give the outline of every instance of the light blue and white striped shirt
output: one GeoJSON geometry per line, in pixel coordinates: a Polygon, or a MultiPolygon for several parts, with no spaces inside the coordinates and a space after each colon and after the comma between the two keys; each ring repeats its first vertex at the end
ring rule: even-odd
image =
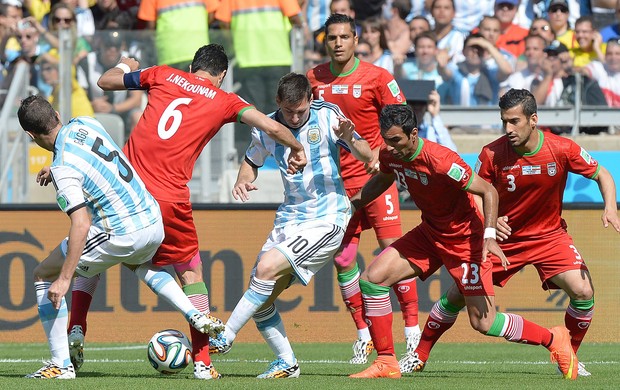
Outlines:
{"type": "Polygon", "coordinates": [[[161,219],[161,213],[158,204],[146,189],[144,184],[130,164],[127,158],[98,121],[89,117],[77,117],[61,128],[55,141],[53,161],[51,167],[53,181],[56,188],[58,206],[65,212],[69,213],[81,207],[87,207],[91,214],[93,225],[98,226],[111,235],[122,235],[134,232],[151,225],[161,219]]]}
{"type": "MultiPolygon", "coordinates": [[[[284,200],[277,210],[274,226],[278,227],[313,220],[327,221],[345,229],[351,216],[351,206],[341,178],[339,158],[339,145],[347,148],[346,143],[338,139],[332,128],[339,125],[338,117],[345,117],[337,105],[320,100],[311,102],[309,118],[305,124],[297,129],[289,129],[303,146],[307,157],[308,163],[302,172],[291,175],[286,172],[290,149],[278,143],[256,128],[252,129],[252,141],[246,152],[246,161],[256,167],[262,166],[269,155],[274,156],[284,185],[284,200]]],[[[277,120],[277,112],[270,115],[272,119],[277,120]]],[[[356,138],[361,138],[356,133],[356,138]]]]}

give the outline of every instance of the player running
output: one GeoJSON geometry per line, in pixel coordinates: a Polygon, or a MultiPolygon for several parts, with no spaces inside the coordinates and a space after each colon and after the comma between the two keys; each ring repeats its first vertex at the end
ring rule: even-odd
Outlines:
{"type": "MultiPolygon", "coordinates": [[[[569,171],[597,181],[604,203],[604,211],[602,217],[604,227],[611,225],[620,233],[620,221],[617,214],[616,191],[613,176],[582,148],[570,139],[537,129],[538,116],[535,98],[529,91],[512,89],[500,98],[499,104],[505,135],[483,148],[476,165],[477,174],[496,188],[499,194],[498,241],[510,263],[506,270],[497,258],[493,258],[493,284],[503,287],[517,273],[530,263],[537,269],[544,289],[563,289],[570,298],[564,319],[566,328],[570,331],[570,339],[573,352],[577,352],[592,320],[594,308],[594,291],[588,267],[567,231],[566,222],[561,218],[562,198],[569,171]],[[540,207],[540,200],[544,198],[544,207],[540,207]]],[[[453,325],[460,310],[464,305],[463,298],[454,285],[449,291],[445,305],[438,301],[427,320],[435,322],[434,329],[425,326],[421,343],[415,352],[408,354],[409,365],[402,371],[422,371],[432,347],[443,333],[453,325]],[[436,313],[444,311],[448,314],[442,318],[438,317],[436,313]]],[[[580,361],[578,371],[580,376],[591,375],[580,361]]]]}
{"type": "MultiPolygon", "coordinates": [[[[165,239],[153,259],[153,264],[173,266],[186,294],[199,311],[206,314],[210,312],[207,288],[203,280],[197,233],[193,220],[188,183],[191,178],[196,161],[205,146],[224,124],[236,121],[240,121],[259,128],[282,144],[292,149],[287,158],[287,170],[292,174],[303,168],[306,160],[302,145],[293,137],[288,129],[264,115],[234,93],[228,93],[220,89],[228,68],[228,59],[222,45],[210,44],[198,49],[191,64],[189,73],[166,66],[155,66],[140,70],[138,61],[131,58],[122,58],[119,64],[102,75],[98,83],[103,90],[140,89],[148,91],[148,105],[124,148],[126,154],[159,204],[162,211],[165,230],[165,239]]],[[[84,335],[86,331],[86,315],[98,280],[96,276],[90,279],[78,278],[74,286],[70,328],[70,338],[72,354],[81,366],[84,335]]],[[[208,337],[190,329],[195,378],[210,379],[220,377],[209,361],[208,337]]]]}
{"type": "MultiPolygon", "coordinates": [[[[347,153],[341,155],[341,167],[343,180],[349,197],[357,193],[378,169],[378,154],[382,141],[378,124],[379,113],[384,106],[390,104],[406,104],[405,98],[391,74],[384,69],[358,59],[353,55],[358,41],[355,23],[351,17],[341,14],[332,14],[325,23],[325,46],[331,60],[310,70],[307,75],[311,82],[315,99],[321,99],[338,105],[346,116],[355,123],[357,131],[367,140],[373,150],[373,160],[366,165],[347,153]]],[[[359,283],[360,274],[356,259],[361,232],[372,227],[375,231],[380,248],[384,249],[402,235],[399,201],[397,188],[394,183],[377,199],[355,213],[348,226],[341,247],[334,258],[340,290],[347,309],[351,314],[357,328],[358,340],[354,342],[351,364],[365,364],[373,348],[369,330],[362,313],[362,299],[359,283]]],[[[417,345],[421,333],[418,324],[418,299],[415,279],[401,280],[393,288],[399,301],[405,323],[405,335],[407,343],[407,351],[413,351],[417,345]]]]}
{"type": "MultiPolygon", "coordinates": [[[[405,188],[421,211],[422,222],[381,253],[362,274],[360,281],[370,332],[379,356],[368,369],[350,376],[354,378],[401,378],[401,368],[395,357],[392,336],[392,315],[389,293],[390,287],[400,280],[418,276],[424,280],[444,265],[463,295],[472,328],[487,336],[505,337],[508,341],[546,346],[557,360],[565,376],[575,380],[577,373],[577,358],[570,345],[568,330],[562,326],[547,330],[514,314],[496,312],[490,261],[486,260],[489,252],[499,257],[503,265],[507,265],[506,258],[496,242],[496,229],[498,206],[498,194],[494,187],[482,179],[455,153],[447,148],[417,136],[417,121],[410,106],[390,105],[382,110],[380,121],[382,136],[387,146],[380,151],[380,172],[367,183],[351,200],[355,207],[361,207],[377,197],[396,180],[405,188]],[[483,221],[473,195],[482,197],[483,221]]],[[[441,320],[452,316],[451,306],[443,295],[439,305],[435,305],[432,315],[441,320]]],[[[408,353],[399,363],[407,362],[408,353]]],[[[424,332],[431,331],[434,327],[425,327],[424,332]]]]}
{"type": "Polygon", "coordinates": [[[272,231],[258,256],[250,281],[249,287],[235,308],[226,324],[225,330],[215,339],[210,340],[214,352],[227,353],[239,331],[252,317],[262,335],[278,358],[257,378],[277,378],[298,377],[301,371],[285,332],[283,323],[274,303],[277,297],[295,280],[307,285],[314,274],[332,259],[341,242],[351,215],[351,206],[343,185],[339,169],[339,146],[361,161],[369,162],[373,155],[368,143],[355,132],[353,123],[347,119],[336,105],[322,101],[312,101],[311,85],[305,75],[290,73],[280,80],[276,99],[279,109],[271,117],[288,126],[292,134],[304,145],[309,162],[301,174],[289,174],[284,163],[291,149],[281,147],[273,138],[263,136],[257,128],[252,130],[252,140],[240,169],[233,191],[234,199],[249,200],[249,192],[258,189],[252,183],[257,178],[258,168],[264,164],[267,157],[272,154],[278,163],[285,190],[285,199],[278,209],[272,231]]]}
{"type": "Polygon", "coordinates": [[[164,230],[159,207],[130,163],[99,122],[89,117],[77,117],[64,126],[49,102],[40,96],[30,96],[22,101],[18,113],[20,124],[28,134],[39,146],[54,153],[51,167],[44,167],[37,176],[37,182],[44,187],[53,181],[58,207],[69,216],[71,223],[68,236],[34,270],[35,287],[39,316],[49,343],[51,359],[45,366],[26,377],[38,379],[73,379],[77,375],[71,362],[67,334],[67,307],[64,297],[75,273],[89,278],[121,262],[130,269],[157,294],[181,311],[193,328],[200,332],[212,332],[214,324],[205,315],[198,312],[179,287],[171,275],[149,261],[163,240],[164,230]]]}

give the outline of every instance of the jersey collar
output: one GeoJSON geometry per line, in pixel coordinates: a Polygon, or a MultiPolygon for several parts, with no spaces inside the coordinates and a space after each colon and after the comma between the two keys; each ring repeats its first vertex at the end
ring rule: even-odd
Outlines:
{"type": "Polygon", "coordinates": [[[354,66],[348,71],[344,73],[336,73],[336,72],[333,67],[333,62],[330,62],[330,71],[332,74],[333,75],[339,77],[343,77],[347,76],[351,74],[356,70],[359,65],[360,61],[356,56],[355,59],[354,66]]]}
{"type": "Polygon", "coordinates": [[[418,137],[418,145],[415,152],[414,153],[410,158],[405,160],[405,161],[410,162],[414,160],[421,152],[424,142],[424,141],[422,138],[418,137]]]}

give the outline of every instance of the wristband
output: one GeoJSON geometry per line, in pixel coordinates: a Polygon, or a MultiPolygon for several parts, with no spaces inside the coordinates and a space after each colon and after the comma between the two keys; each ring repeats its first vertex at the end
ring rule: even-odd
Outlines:
{"type": "Polygon", "coordinates": [[[497,233],[496,228],[490,227],[486,227],[484,233],[483,237],[484,239],[491,238],[496,239],[497,237],[497,233]]]}
{"type": "Polygon", "coordinates": [[[131,70],[130,66],[126,64],[121,62],[122,63],[118,63],[115,67],[120,69],[123,70],[124,73],[128,73],[132,71],[131,70]]]}

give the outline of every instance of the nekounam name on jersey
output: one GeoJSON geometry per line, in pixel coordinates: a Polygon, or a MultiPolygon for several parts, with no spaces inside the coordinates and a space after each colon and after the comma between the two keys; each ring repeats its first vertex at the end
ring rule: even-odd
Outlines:
{"type": "Polygon", "coordinates": [[[194,84],[190,83],[187,79],[182,76],[173,73],[165,80],[177,85],[186,91],[189,92],[202,95],[210,99],[214,99],[217,93],[216,91],[202,85],[194,84]]]}

